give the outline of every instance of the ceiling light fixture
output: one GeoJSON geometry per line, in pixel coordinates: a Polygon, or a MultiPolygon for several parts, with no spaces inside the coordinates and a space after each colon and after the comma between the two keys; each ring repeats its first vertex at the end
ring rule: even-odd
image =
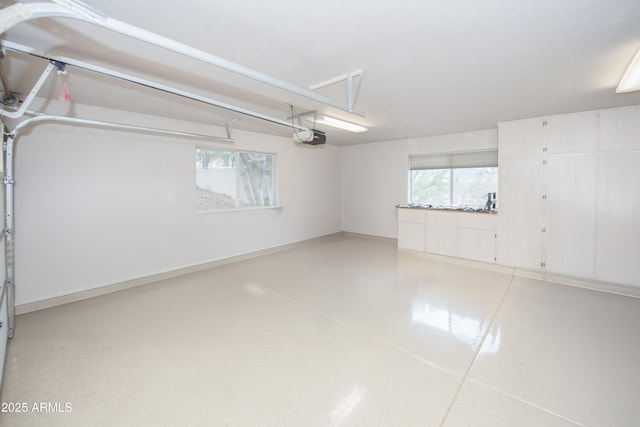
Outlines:
{"type": "Polygon", "coordinates": [[[622,93],[636,91],[640,90],[640,49],[638,51],[628,67],[619,84],[616,89],[616,93],[622,93]]]}
{"type": "MultiPolygon", "coordinates": [[[[329,126],[356,133],[362,133],[368,131],[367,127],[353,123],[345,121],[332,117],[324,115],[318,115],[315,119],[315,123],[329,126]]],[[[313,117],[309,117],[308,119],[313,120],[313,117]]]]}

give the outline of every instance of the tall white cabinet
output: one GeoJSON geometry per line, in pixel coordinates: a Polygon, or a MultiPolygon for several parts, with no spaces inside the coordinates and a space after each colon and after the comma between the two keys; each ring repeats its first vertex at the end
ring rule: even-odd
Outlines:
{"type": "Polygon", "coordinates": [[[497,247],[497,263],[529,269],[541,268],[543,261],[542,247],[543,209],[543,177],[542,173],[543,159],[543,146],[544,134],[541,120],[533,119],[502,123],[499,127],[499,190],[498,194],[499,212],[497,247]]]}
{"type": "Polygon", "coordinates": [[[605,110],[600,115],[599,140],[600,144],[599,169],[597,188],[596,263],[595,267],[596,279],[640,285],[640,106],[632,108],[605,110]]]}
{"type": "Polygon", "coordinates": [[[586,278],[594,278],[595,231],[597,158],[596,154],[588,154],[556,155],[548,157],[546,167],[546,216],[545,227],[546,257],[545,266],[548,271],[555,273],[586,278]]]}
{"type": "Polygon", "coordinates": [[[521,268],[616,283],[640,286],[640,106],[553,116],[509,122],[499,123],[499,168],[500,178],[497,257],[498,263],[521,268]]]}
{"type": "Polygon", "coordinates": [[[546,148],[544,168],[545,176],[545,228],[546,256],[545,267],[549,272],[585,278],[594,278],[595,227],[597,174],[597,136],[599,115],[597,111],[549,117],[545,120],[546,137],[544,143],[546,148]]]}

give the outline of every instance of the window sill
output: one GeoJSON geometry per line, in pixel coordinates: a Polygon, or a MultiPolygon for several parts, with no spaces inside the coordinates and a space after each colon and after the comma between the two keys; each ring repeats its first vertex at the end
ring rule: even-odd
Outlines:
{"type": "Polygon", "coordinates": [[[256,211],[271,210],[279,210],[283,209],[283,206],[278,205],[274,206],[260,206],[256,207],[234,208],[208,210],[198,211],[194,213],[197,215],[202,215],[223,213],[238,212],[256,211]]]}

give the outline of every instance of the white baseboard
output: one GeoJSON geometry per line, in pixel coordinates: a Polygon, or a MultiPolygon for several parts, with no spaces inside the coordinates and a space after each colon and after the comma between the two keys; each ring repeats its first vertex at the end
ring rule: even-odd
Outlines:
{"type": "Polygon", "coordinates": [[[397,239],[395,238],[386,237],[367,234],[358,233],[354,232],[346,232],[346,231],[342,233],[346,237],[353,237],[364,238],[379,241],[397,245],[397,239]]]}
{"type": "Polygon", "coordinates": [[[640,287],[596,280],[568,276],[540,271],[529,270],[492,263],[488,263],[441,255],[399,248],[399,251],[410,253],[429,260],[452,263],[453,264],[476,268],[513,275],[517,277],[529,278],[554,283],[621,295],[637,298],[640,298],[640,287]]]}
{"type": "Polygon", "coordinates": [[[581,278],[545,272],[522,269],[515,269],[515,275],[521,277],[529,278],[571,286],[622,295],[631,297],[640,298],[640,287],[590,279],[581,278]]]}
{"type": "Polygon", "coordinates": [[[21,303],[14,308],[17,315],[45,309],[116,292],[196,272],[264,255],[275,253],[310,243],[342,236],[344,232],[340,232],[302,240],[229,257],[192,265],[118,282],[99,285],[89,288],[64,294],[21,303]]]}
{"type": "Polygon", "coordinates": [[[409,253],[428,260],[448,263],[468,267],[481,269],[501,273],[513,275],[515,270],[514,268],[497,264],[455,257],[423,252],[402,248],[398,248],[399,251],[409,253]]]}

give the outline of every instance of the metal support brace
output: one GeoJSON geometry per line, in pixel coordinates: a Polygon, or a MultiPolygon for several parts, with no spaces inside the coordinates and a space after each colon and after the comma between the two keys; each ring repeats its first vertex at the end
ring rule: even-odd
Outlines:
{"type": "Polygon", "coordinates": [[[6,172],[3,180],[5,187],[5,210],[4,214],[5,220],[5,257],[6,262],[5,281],[7,296],[8,322],[8,337],[12,339],[14,335],[15,319],[15,291],[14,286],[15,266],[14,259],[15,255],[14,246],[14,223],[13,219],[14,205],[13,153],[15,134],[13,133],[8,135],[4,145],[4,153],[6,165],[6,172]]]}
{"type": "Polygon", "coordinates": [[[15,119],[22,117],[29,106],[37,94],[49,75],[53,69],[57,67],[52,61],[45,69],[40,77],[29,94],[24,101],[19,109],[13,112],[10,112],[3,109],[0,110],[0,114],[7,117],[15,119]]]}
{"type": "Polygon", "coordinates": [[[308,88],[312,91],[325,87],[346,81],[347,83],[347,111],[354,112],[354,107],[360,88],[364,72],[364,70],[358,70],[353,72],[333,78],[323,82],[312,85],[308,88]],[[359,79],[356,80],[357,76],[359,79]]]}
{"type": "Polygon", "coordinates": [[[10,135],[11,138],[16,138],[20,130],[30,125],[41,122],[47,122],[89,126],[95,126],[105,128],[128,130],[139,132],[153,133],[163,135],[170,135],[198,139],[202,139],[214,141],[234,142],[234,139],[211,135],[149,127],[119,123],[85,119],[62,116],[48,115],[29,111],[30,114],[35,114],[35,117],[31,117],[19,123],[10,135]]]}

